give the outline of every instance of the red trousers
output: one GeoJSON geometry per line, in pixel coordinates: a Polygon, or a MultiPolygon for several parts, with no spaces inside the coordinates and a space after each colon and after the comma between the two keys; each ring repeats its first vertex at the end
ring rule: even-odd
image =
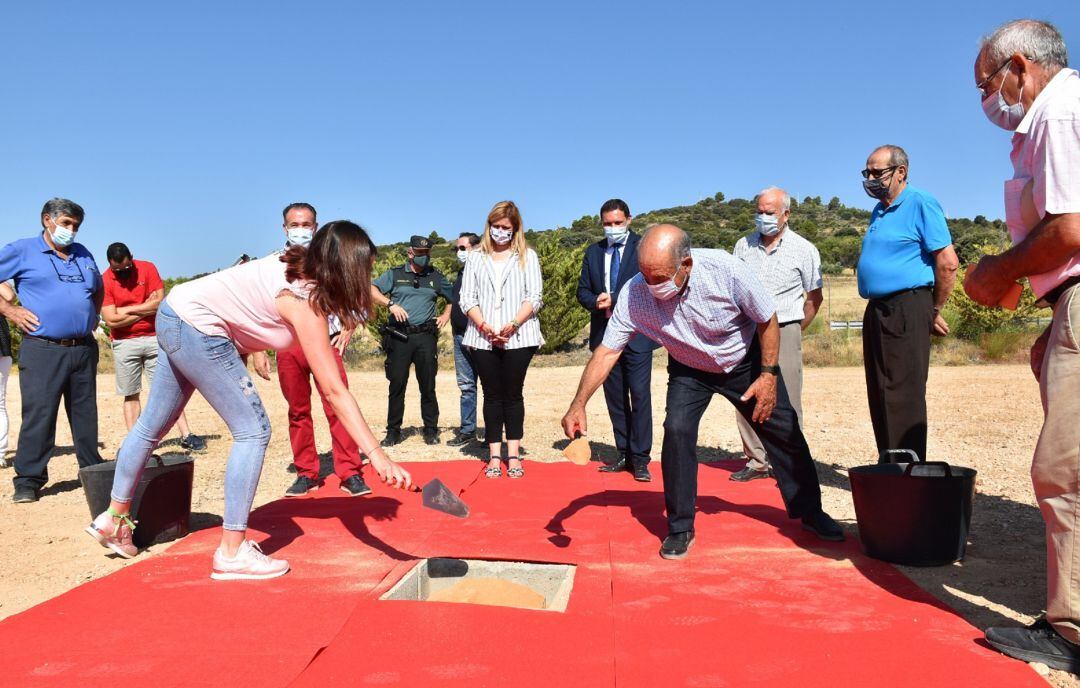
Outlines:
{"type": "MultiPolygon", "coordinates": [[[[312,372],[300,346],[277,352],[278,377],[281,389],[288,404],[289,434],[297,473],[312,479],[319,479],[320,465],[316,449],[312,417],[311,388],[312,372]]],[[[335,473],[343,480],[361,472],[361,462],[358,447],[337,417],[322,391],[316,384],[331,433],[335,473]]],[[[334,353],[342,380],[348,385],[347,377],[340,355],[335,349],[334,353]]]]}

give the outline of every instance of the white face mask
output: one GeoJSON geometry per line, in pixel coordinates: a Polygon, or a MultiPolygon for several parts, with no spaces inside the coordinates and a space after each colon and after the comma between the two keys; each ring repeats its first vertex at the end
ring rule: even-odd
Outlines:
{"type": "Polygon", "coordinates": [[[287,231],[288,242],[293,245],[298,245],[306,247],[310,244],[313,234],[313,229],[305,227],[289,227],[287,231]]]}
{"type": "Polygon", "coordinates": [[[502,246],[510,243],[513,236],[513,230],[509,230],[491,226],[490,231],[491,238],[495,244],[502,246]]]}
{"type": "Polygon", "coordinates": [[[457,249],[457,257],[460,263],[464,264],[467,258],[468,250],[464,249],[457,249]]]}
{"type": "Polygon", "coordinates": [[[775,236],[780,230],[777,216],[764,213],[758,213],[755,218],[756,229],[764,236],[775,236]]]}
{"type": "Polygon", "coordinates": [[[621,225],[617,226],[604,226],[605,237],[612,243],[624,243],[628,235],[629,229],[629,225],[621,225]]]}
{"type": "Polygon", "coordinates": [[[679,293],[680,289],[674,280],[682,269],[681,265],[672,278],[658,284],[645,283],[650,292],[657,300],[664,301],[672,299],[679,293]]]}
{"type": "Polygon", "coordinates": [[[1025,109],[1022,102],[1023,86],[1022,84],[1017,103],[1011,105],[1006,102],[1001,92],[1001,86],[994,95],[983,100],[982,105],[985,114],[992,123],[1008,131],[1015,131],[1025,116],[1025,109]]]}
{"type": "Polygon", "coordinates": [[[72,244],[75,236],[75,232],[69,228],[61,225],[55,225],[51,233],[51,237],[54,244],[58,247],[66,247],[72,244]]]}

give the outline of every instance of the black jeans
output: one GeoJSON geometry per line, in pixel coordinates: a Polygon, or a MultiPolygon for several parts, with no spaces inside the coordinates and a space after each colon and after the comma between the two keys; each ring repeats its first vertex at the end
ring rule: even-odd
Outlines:
{"type": "Polygon", "coordinates": [[[406,342],[400,341],[389,335],[384,336],[382,342],[386,354],[385,367],[386,376],[390,384],[388,402],[387,427],[388,431],[399,431],[403,421],[406,389],[410,367],[414,365],[421,398],[421,416],[425,430],[438,428],[439,408],[436,393],[437,353],[437,334],[432,332],[410,333],[406,342]]]}
{"type": "Polygon", "coordinates": [[[98,345],[90,336],[83,343],[69,347],[27,337],[23,341],[19,357],[19,381],[22,400],[22,420],[15,459],[14,485],[41,489],[48,481],[47,465],[55,447],[55,435],[60,401],[62,397],[72,434],[76,458],[81,468],[103,462],[98,450],[98,426],[96,388],[96,371],[98,359],[98,345]]]}
{"type": "Polygon", "coordinates": [[[615,366],[604,382],[603,387],[609,415],[612,423],[617,452],[633,465],[647,465],[650,461],[653,436],[651,391],[652,351],[640,352],[628,349],[624,350],[615,366]]]}
{"type": "Polygon", "coordinates": [[[480,379],[484,395],[483,411],[486,443],[502,442],[504,426],[507,440],[519,440],[523,438],[524,415],[523,387],[528,367],[538,347],[528,347],[509,350],[494,346],[492,350],[472,349],[471,354],[474,367],[480,379]]]}
{"type": "Polygon", "coordinates": [[[934,317],[932,292],[928,287],[915,290],[907,290],[887,297],[870,300],[865,310],[863,332],[864,366],[870,414],[879,453],[887,449],[911,449],[922,459],[926,458],[927,428],[926,387],[930,359],[931,329],[934,317]]]}
{"type": "MultiPolygon", "coordinates": [[[[727,374],[704,372],[685,365],[669,357],[669,377],[662,457],[665,498],[670,533],[693,531],[698,468],[696,447],[700,421],[714,395],[719,394],[729,400],[743,417],[750,421],[756,399],[744,402],[739,399],[760,374],[760,351],[756,339],[745,359],[727,374]]],[[[781,377],[778,381],[776,406],[768,421],[753,426],[769,457],[789,517],[795,518],[814,514],[821,509],[821,493],[815,466],[781,377]]]]}

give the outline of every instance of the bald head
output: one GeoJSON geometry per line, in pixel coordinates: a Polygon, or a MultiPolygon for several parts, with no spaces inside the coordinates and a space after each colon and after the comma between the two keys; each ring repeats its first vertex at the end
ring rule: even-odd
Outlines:
{"type": "Polygon", "coordinates": [[[690,236],[685,231],[671,224],[658,224],[647,229],[640,243],[638,250],[639,267],[646,283],[655,284],[672,278],[682,265],[689,267],[692,263],[690,236]]]}

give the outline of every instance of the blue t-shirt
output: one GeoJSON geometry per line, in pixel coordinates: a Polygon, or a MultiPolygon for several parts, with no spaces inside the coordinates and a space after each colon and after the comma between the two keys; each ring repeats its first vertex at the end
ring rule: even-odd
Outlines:
{"type": "Polygon", "coordinates": [[[99,318],[94,295],[103,289],[103,282],[92,254],[78,242],[68,246],[68,260],[61,259],[40,234],[35,237],[18,240],[0,248],[0,282],[12,279],[21,305],[36,315],[40,323],[33,335],[56,339],[79,338],[90,335],[97,327],[99,318]]]}
{"type": "Polygon", "coordinates": [[[858,291],[863,298],[879,298],[902,290],[934,285],[935,279],[934,271],[935,259],[933,253],[950,245],[952,241],[943,211],[936,199],[924,192],[908,186],[887,209],[880,201],[872,212],[870,223],[863,240],[857,271],[858,291]]]}

